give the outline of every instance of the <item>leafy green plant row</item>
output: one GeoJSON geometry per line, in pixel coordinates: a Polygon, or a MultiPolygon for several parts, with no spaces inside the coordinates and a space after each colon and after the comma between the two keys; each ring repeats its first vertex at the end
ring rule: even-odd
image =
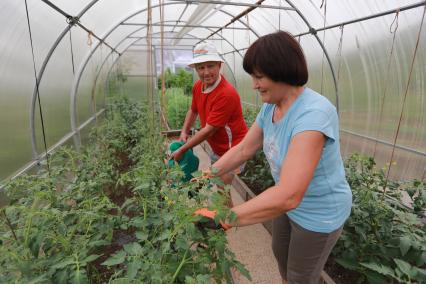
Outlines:
{"type": "MultiPolygon", "coordinates": [[[[178,88],[182,89],[185,95],[190,96],[192,91],[193,80],[193,76],[192,72],[185,71],[184,69],[178,69],[176,73],[172,73],[172,71],[168,67],[164,73],[164,77],[165,87],[166,89],[173,88],[178,88]]],[[[158,81],[158,89],[161,90],[162,88],[162,78],[160,77],[158,81]]]]}
{"type": "Polygon", "coordinates": [[[172,129],[178,129],[182,128],[185,117],[187,112],[191,105],[192,99],[190,96],[184,94],[183,89],[174,87],[176,88],[170,88],[166,89],[166,115],[169,126],[172,129]]]}
{"type": "Polygon", "coordinates": [[[194,223],[199,219],[193,216],[194,209],[207,206],[217,210],[220,218],[230,213],[225,207],[223,195],[212,192],[212,181],[184,185],[181,181],[183,174],[179,168],[167,168],[164,162],[164,143],[158,132],[157,120],[146,104],[142,106],[123,98],[112,100],[104,124],[92,131],[90,143],[80,152],[64,147],[51,157],[50,174],[43,169],[36,175],[28,175],[14,180],[6,185],[6,192],[11,201],[9,206],[2,209],[0,220],[0,283],[211,283],[211,278],[219,282],[228,277],[230,269],[234,267],[249,277],[248,273],[227,247],[225,232],[200,231],[194,223]],[[199,192],[191,199],[194,192],[199,192]]]}
{"type": "Polygon", "coordinates": [[[377,169],[373,158],[354,154],[345,161],[346,176],[353,193],[353,203],[351,215],[344,227],[344,231],[333,252],[336,262],[348,269],[356,271],[361,274],[359,282],[380,283],[426,283],[426,226],[420,219],[425,212],[426,196],[425,183],[415,180],[411,182],[402,184],[392,181],[386,181],[384,169],[377,169]],[[412,200],[413,209],[407,207],[401,203],[401,197],[405,190],[412,200]]]}
{"type": "MultiPolygon", "coordinates": [[[[243,181],[257,194],[258,194],[275,183],[271,174],[270,168],[265,156],[263,150],[259,150],[251,159],[247,161],[244,170],[240,176],[243,181]]],[[[243,111],[243,115],[247,125],[250,127],[255,120],[258,112],[259,112],[259,108],[252,106],[244,105],[243,111]]]]}
{"type": "MultiPolygon", "coordinates": [[[[420,221],[426,212],[426,192],[425,183],[417,180],[401,183],[386,180],[384,169],[378,169],[373,159],[369,157],[354,154],[345,161],[346,176],[353,193],[353,205],[351,215],[346,223],[341,237],[333,251],[333,259],[344,268],[358,272],[360,276],[358,283],[426,283],[426,225],[420,221]],[[408,208],[402,204],[401,199],[404,191],[411,200],[412,208],[408,208]]],[[[274,183],[265,156],[260,150],[247,164],[241,176],[251,189],[258,193],[263,191],[274,183]]],[[[246,120],[249,125],[255,120],[257,109],[250,107],[245,107],[244,114],[246,120]]]]}

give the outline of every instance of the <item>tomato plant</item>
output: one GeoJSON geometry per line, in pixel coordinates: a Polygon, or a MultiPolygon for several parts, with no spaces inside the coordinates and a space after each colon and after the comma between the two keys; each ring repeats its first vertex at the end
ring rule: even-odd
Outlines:
{"type": "Polygon", "coordinates": [[[165,152],[163,138],[158,132],[156,113],[148,108],[148,104],[139,104],[122,97],[110,100],[105,121],[92,131],[89,141],[84,149],[77,151],[69,147],[63,147],[50,158],[50,174],[41,168],[35,175],[25,175],[10,182],[4,187],[11,203],[4,210],[0,223],[0,278],[2,283],[207,283],[214,279],[218,282],[228,279],[230,268],[236,268],[248,277],[248,273],[227,247],[226,234],[222,231],[200,231],[194,224],[198,219],[192,214],[196,209],[207,206],[216,209],[220,216],[227,216],[230,210],[225,206],[223,195],[213,191],[214,181],[190,184],[181,183],[182,171],[178,168],[169,168],[164,164],[165,152]],[[195,196],[188,192],[198,192],[195,196]]]}

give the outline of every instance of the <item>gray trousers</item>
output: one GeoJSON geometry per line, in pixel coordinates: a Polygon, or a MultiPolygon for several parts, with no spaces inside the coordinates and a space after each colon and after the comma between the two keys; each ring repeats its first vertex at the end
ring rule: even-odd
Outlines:
{"type": "Polygon", "coordinates": [[[289,284],[318,284],[320,280],[320,275],[331,251],[341,234],[343,226],[336,230],[330,233],[320,233],[307,230],[303,228],[288,218],[287,214],[283,214],[272,221],[272,246],[273,252],[278,263],[279,269],[282,279],[287,280],[289,284]]]}

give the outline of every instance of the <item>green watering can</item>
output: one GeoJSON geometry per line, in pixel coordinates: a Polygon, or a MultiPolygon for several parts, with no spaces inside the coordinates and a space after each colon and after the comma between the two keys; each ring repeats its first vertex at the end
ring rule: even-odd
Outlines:
{"type": "MultiPolygon", "coordinates": [[[[188,149],[184,154],[183,157],[178,163],[185,175],[182,180],[182,181],[186,182],[193,178],[192,173],[198,170],[199,162],[199,161],[198,157],[194,154],[192,149],[188,149]]],[[[185,142],[181,141],[174,141],[169,145],[169,149],[171,153],[172,153],[181,147],[185,142]]],[[[172,167],[173,166],[175,165],[175,161],[172,159],[168,161],[168,166],[172,167]]]]}

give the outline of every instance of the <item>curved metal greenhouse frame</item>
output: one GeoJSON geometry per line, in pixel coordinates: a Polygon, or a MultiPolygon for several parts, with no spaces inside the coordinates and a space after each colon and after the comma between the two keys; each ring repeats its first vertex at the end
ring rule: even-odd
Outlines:
{"type": "MultiPolygon", "coordinates": [[[[19,171],[18,175],[40,162],[47,154],[73,137],[75,146],[80,147],[80,131],[104,111],[97,112],[93,100],[91,108],[92,112],[90,118],[81,125],[77,124],[77,96],[81,79],[86,68],[100,46],[105,45],[111,50],[102,57],[100,67],[95,74],[95,78],[92,88],[92,93],[96,88],[100,76],[104,71],[106,75],[104,85],[108,82],[110,73],[123,54],[140,41],[147,38],[147,36],[138,37],[133,40],[132,35],[145,30],[148,25],[128,22],[150,9],[156,11],[166,7],[172,9],[177,6],[186,5],[180,15],[174,19],[151,22],[151,26],[173,26],[172,30],[163,31],[173,37],[178,35],[179,31],[174,31],[177,27],[181,27],[181,31],[187,28],[200,28],[211,33],[206,37],[190,32],[185,34],[194,40],[201,41],[216,35],[217,39],[229,45],[232,50],[222,54],[237,53],[243,59],[243,48],[238,46],[226,36],[218,32],[224,29],[230,29],[229,25],[236,23],[242,26],[233,29],[242,29],[258,38],[265,33],[254,24],[248,24],[248,16],[254,9],[262,9],[280,12],[279,17],[282,11],[295,14],[308,31],[297,33],[296,37],[308,35],[313,36],[320,48],[329,68],[334,90],[336,108],[339,114],[341,110],[341,100],[338,77],[330,55],[334,53],[319,36],[318,32],[345,26],[393,14],[397,17],[400,12],[426,6],[426,1],[413,3],[393,9],[360,16],[352,20],[342,21],[326,26],[325,10],[324,12],[324,26],[320,28],[314,28],[315,19],[311,20],[312,12],[301,4],[296,4],[289,0],[282,1],[278,0],[279,5],[262,5],[262,1],[258,1],[254,4],[234,1],[175,0],[138,9],[129,13],[114,23],[99,36],[93,33],[80,22],[83,17],[96,9],[96,5],[107,1],[91,0],[74,16],[70,15],[48,0],[40,0],[66,18],[68,24],[60,33],[48,50],[36,74],[35,83],[32,94],[29,112],[29,125],[32,157],[33,161],[19,171]],[[59,45],[63,42],[64,38],[73,26],[78,26],[95,37],[97,41],[94,45],[83,57],[77,69],[73,75],[73,79],[69,93],[69,99],[70,123],[71,131],[64,136],[58,142],[42,153],[38,153],[35,121],[36,111],[36,101],[39,94],[39,86],[43,79],[47,67],[59,45]],[[182,20],[184,14],[194,5],[198,8],[213,7],[211,11],[207,10],[203,11],[202,18],[212,14],[221,13],[231,19],[226,25],[213,26],[193,24],[190,20],[182,20]],[[125,33],[116,33],[119,27],[143,25],[125,33]],[[107,42],[113,37],[119,37],[118,41],[111,46],[107,42]],[[225,8],[232,7],[246,8],[247,9],[229,11],[225,8]],[[108,62],[114,53],[118,54],[110,66],[108,62]],[[247,22],[241,19],[247,15],[247,22]],[[130,43],[123,45],[129,39],[130,43]],[[283,7],[281,2],[288,5],[283,7]],[[104,70],[107,64],[109,69],[104,70]]],[[[425,151],[406,146],[395,144],[384,140],[370,135],[342,129],[342,132],[376,143],[396,148],[422,157],[426,157],[425,151]]],[[[236,71],[232,69],[229,61],[224,59],[230,70],[236,85],[238,81],[236,71]]],[[[181,37],[175,37],[178,41],[181,37]]],[[[358,38],[355,42],[358,46],[358,38]]]]}

